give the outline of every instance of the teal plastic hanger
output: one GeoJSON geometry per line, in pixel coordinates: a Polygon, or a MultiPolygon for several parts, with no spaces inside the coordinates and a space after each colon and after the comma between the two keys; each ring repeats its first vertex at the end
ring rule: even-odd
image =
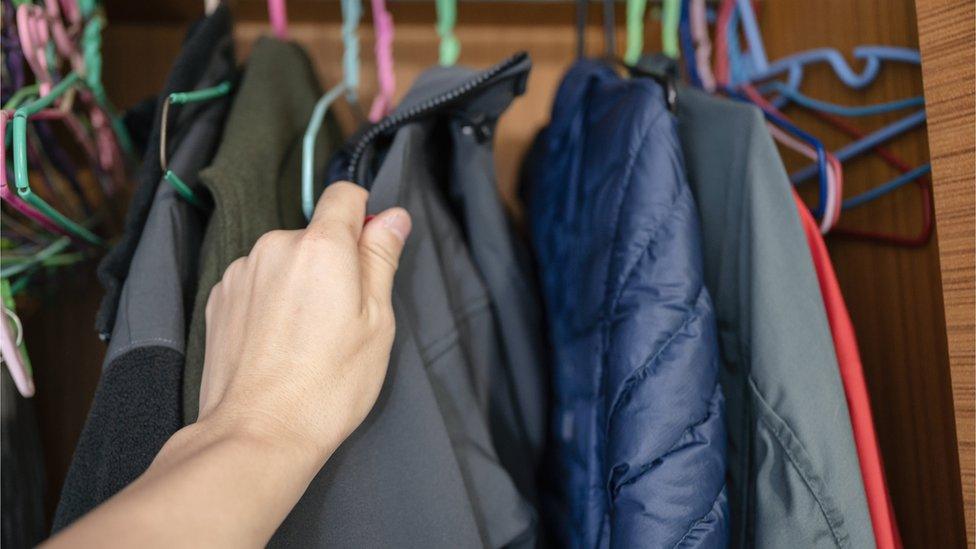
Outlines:
{"type": "Polygon", "coordinates": [[[454,32],[457,15],[457,0],[436,0],[437,24],[437,32],[440,38],[439,47],[439,63],[443,66],[453,66],[457,61],[460,51],[460,43],[454,32]]]}
{"type": "Polygon", "coordinates": [[[161,114],[160,135],[160,148],[159,155],[161,168],[164,172],[163,179],[173,187],[179,195],[196,207],[203,209],[205,205],[195,194],[189,186],[173,171],[168,169],[167,140],[167,131],[170,105],[181,105],[211,100],[227,95],[232,89],[232,84],[227,80],[213,87],[187,92],[179,92],[171,93],[164,101],[161,114]]]}
{"type": "Polygon", "coordinates": [[[93,0],[82,0],[79,4],[85,23],[82,32],[82,42],[85,65],[83,74],[73,70],[65,75],[47,94],[17,108],[12,118],[10,137],[12,142],[15,185],[19,196],[38,210],[71,235],[96,246],[104,246],[104,240],[82,225],[65,216],[33,192],[29,179],[29,169],[27,161],[27,118],[51,106],[73,88],[84,88],[91,92],[96,102],[109,116],[115,134],[124,152],[131,153],[131,142],[128,133],[117,112],[108,100],[101,79],[102,60],[101,53],[101,31],[104,26],[104,18],[93,0]]]}
{"type": "Polygon", "coordinates": [[[343,20],[342,33],[344,47],[343,60],[343,81],[329,90],[316,102],[308,125],[303,137],[302,150],[302,177],[301,186],[302,208],[305,219],[310,221],[314,210],[315,152],[316,140],[326,113],[333,103],[344,93],[350,105],[358,106],[359,69],[359,48],[358,27],[362,14],[361,0],[340,0],[343,20]]]}
{"type": "Polygon", "coordinates": [[[69,233],[93,245],[102,246],[104,241],[84,226],[72,220],[57,210],[32,191],[28,175],[27,146],[27,121],[29,117],[50,106],[74,86],[85,86],[85,82],[78,73],[70,72],[47,94],[16,109],[11,124],[11,134],[13,153],[14,177],[17,193],[23,200],[33,206],[57,225],[69,233]]]}

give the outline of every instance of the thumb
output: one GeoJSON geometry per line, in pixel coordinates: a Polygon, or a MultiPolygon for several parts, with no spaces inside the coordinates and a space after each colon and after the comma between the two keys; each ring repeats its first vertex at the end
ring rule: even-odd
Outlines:
{"type": "Polygon", "coordinates": [[[400,207],[386,210],[369,220],[364,228],[359,241],[359,248],[363,277],[363,293],[365,297],[371,298],[382,305],[390,305],[393,280],[406,239],[412,228],[409,212],[400,207]]]}

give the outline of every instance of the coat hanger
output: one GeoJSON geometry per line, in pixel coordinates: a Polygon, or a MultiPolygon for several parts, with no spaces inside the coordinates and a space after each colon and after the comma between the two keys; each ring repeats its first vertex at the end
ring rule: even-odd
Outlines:
{"type": "Polygon", "coordinates": [[[667,56],[673,59],[678,59],[680,51],[678,34],[681,10],[681,4],[680,0],[663,0],[662,5],[662,52],[667,56]]]}
{"type": "Polygon", "coordinates": [[[315,154],[315,143],[326,113],[333,103],[344,93],[348,102],[358,108],[359,66],[359,41],[357,29],[362,15],[362,7],[361,0],[341,0],[341,5],[343,20],[342,30],[343,46],[343,81],[326,92],[315,104],[309,123],[303,137],[302,150],[302,177],[301,186],[302,208],[306,220],[310,221],[314,210],[315,154]]]}
{"type": "Polygon", "coordinates": [[[457,15],[457,0],[436,0],[437,22],[437,32],[440,38],[439,47],[439,63],[443,66],[453,66],[457,61],[460,51],[460,43],[454,32],[457,15]]]}
{"type": "MultiPolygon", "coordinates": [[[[829,162],[825,147],[814,137],[783,117],[781,113],[776,113],[759,105],[766,118],[813,148],[817,153],[816,173],[819,179],[818,205],[813,210],[813,215],[821,219],[821,228],[829,228],[832,224],[832,220],[824,215],[828,203],[839,195],[831,186],[828,178],[829,162]]],[[[729,45],[737,40],[737,36],[733,36],[732,18],[735,12],[735,0],[724,0],[719,9],[716,25],[715,56],[715,75],[718,86],[731,96],[744,100],[750,99],[729,85],[729,45]]],[[[751,94],[751,86],[738,86],[751,94]]]]}
{"type": "MultiPolygon", "coordinates": [[[[922,175],[914,180],[919,191],[922,225],[919,231],[914,235],[906,235],[840,227],[836,227],[832,230],[831,235],[851,239],[868,240],[885,244],[903,247],[918,247],[927,245],[933,231],[932,200],[931,180],[928,175],[922,175]]],[[[861,131],[838,117],[823,112],[813,111],[814,115],[820,118],[830,125],[854,139],[861,139],[866,136],[866,132],[861,131]]],[[[874,147],[873,151],[886,163],[893,168],[904,174],[914,170],[907,163],[880,144],[874,147]]]]}
{"type": "Polygon", "coordinates": [[[45,94],[39,85],[42,96],[17,108],[13,116],[11,128],[14,164],[14,176],[17,192],[23,200],[42,213],[57,225],[80,239],[94,245],[104,245],[103,240],[84,226],[72,220],[55,209],[32,190],[28,176],[27,151],[27,119],[47,109],[77,89],[83,98],[91,98],[105,116],[95,116],[99,111],[92,111],[91,120],[96,129],[104,122],[104,130],[114,130],[113,141],[127,151],[132,150],[126,129],[108,101],[101,80],[101,33],[104,23],[103,17],[92,0],[79,3],[80,14],[84,19],[82,35],[84,65],[82,73],[75,67],[45,94]]]}
{"type": "MultiPolygon", "coordinates": [[[[34,222],[46,231],[58,234],[69,234],[34,207],[23,200],[14,192],[10,189],[7,183],[7,167],[6,163],[7,153],[5,139],[0,162],[0,199],[7,203],[15,210],[34,222]]],[[[0,114],[0,134],[6,135],[7,120],[10,116],[9,111],[3,110],[0,114]]]]}
{"type": "MultiPolygon", "coordinates": [[[[923,225],[921,233],[915,237],[843,229],[841,235],[856,238],[866,238],[896,245],[915,246],[927,240],[931,232],[930,191],[926,186],[926,176],[931,169],[926,165],[910,170],[904,163],[892,158],[887,161],[903,173],[892,180],[843,201],[842,209],[846,210],[864,204],[913,181],[919,182],[922,191],[923,225]]],[[[919,97],[862,107],[847,107],[808,98],[780,82],[773,81],[771,88],[781,93],[780,98],[786,97],[818,114],[839,114],[847,116],[862,116],[906,108],[924,103],[924,99],[919,97]]],[[[925,119],[924,111],[919,111],[867,136],[860,133],[860,140],[834,152],[835,157],[842,162],[879,147],[884,142],[923,123],[925,119]]],[[[917,51],[901,48],[892,48],[881,46],[858,47],[859,56],[878,59],[887,59],[908,63],[917,62],[917,51]]],[[[733,12],[728,42],[730,62],[737,59],[738,51],[733,12]]],[[[790,177],[795,184],[809,179],[816,171],[816,167],[808,166],[790,177]]],[[[737,6],[742,11],[751,12],[751,4],[745,7],[737,6]]],[[[828,122],[837,127],[840,121],[827,118],[828,122]]],[[[865,75],[873,71],[876,77],[877,71],[866,66],[865,75]]],[[[887,151],[879,151],[879,154],[890,155],[887,151]]],[[[802,68],[793,73],[802,75],[802,68]]],[[[861,81],[868,79],[862,74],[861,81]]],[[[848,128],[845,133],[853,133],[848,128]]]]}
{"type": "Polygon", "coordinates": [[[645,33],[644,22],[647,0],[627,0],[626,5],[626,42],[625,53],[623,59],[626,64],[633,65],[637,63],[643,51],[644,31],[645,33]]]}
{"type": "MultiPolygon", "coordinates": [[[[835,154],[842,162],[850,160],[871,150],[877,145],[887,142],[907,131],[923,125],[926,121],[925,110],[918,111],[898,120],[887,126],[869,134],[862,139],[849,144],[837,150],[835,154]]],[[[809,179],[813,175],[809,166],[799,170],[790,176],[795,183],[801,183],[809,179]]]]}
{"type": "Polygon", "coordinates": [[[603,0],[603,20],[604,40],[605,56],[608,58],[616,58],[616,33],[614,0],[603,0]]]}
{"type": "Polygon", "coordinates": [[[281,40],[288,40],[288,22],[286,4],[285,0],[268,0],[268,10],[270,23],[275,37],[281,40]]]}
{"type": "Polygon", "coordinates": [[[772,116],[795,127],[791,129],[786,126],[777,127],[773,126],[771,133],[777,141],[807,157],[819,162],[821,154],[826,159],[828,168],[825,174],[820,174],[826,176],[826,190],[822,180],[819,191],[819,203],[815,211],[823,210],[819,225],[822,234],[829,232],[839,218],[843,193],[843,174],[840,162],[834,155],[828,153],[821,143],[810,135],[796,127],[792,121],[772,105],[752,86],[747,85],[741,87],[748,100],[760,107],[769,121],[772,116]],[[802,142],[786,131],[791,131],[803,140],[802,142]]]}
{"type": "MultiPolygon", "coordinates": [[[[629,65],[636,64],[643,50],[644,22],[647,0],[627,0],[626,7],[626,48],[624,58],[624,62],[629,65]]],[[[679,55],[679,41],[678,34],[681,10],[680,0],[662,0],[662,53],[675,60],[679,55]]]]}
{"type": "MultiPolygon", "coordinates": [[[[708,91],[708,78],[712,77],[710,67],[701,63],[710,59],[711,54],[704,0],[684,0],[685,5],[681,15],[689,20],[689,24],[681,28],[682,44],[685,49],[685,61],[689,66],[688,72],[692,75],[698,73],[698,86],[708,91]]],[[[830,231],[832,236],[873,241],[897,246],[916,247],[925,245],[931,236],[933,227],[932,214],[932,198],[931,185],[926,175],[914,178],[919,190],[922,213],[922,226],[917,234],[908,236],[890,233],[835,227],[830,231]]],[[[821,110],[815,110],[813,114],[854,139],[862,139],[866,134],[837,117],[821,110]]],[[[890,166],[904,174],[914,171],[905,162],[879,144],[875,144],[873,150],[890,166]]]]}
{"type": "Polygon", "coordinates": [[[392,15],[387,11],[385,0],[371,0],[372,14],[376,39],[375,50],[379,90],[370,109],[369,118],[372,122],[377,122],[392,111],[396,85],[393,63],[393,54],[392,49],[394,34],[394,27],[392,15]]]}
{"type": "Polygon", "coordinates": [[[715,92],[716,84],[712,69],[711,51],[712,47],[708,29],[707,12],[704,0],[684,0],[683,16],[687,15],[689,23],[687,28],[689,36],[688,43],[694,47],[686,53],[685,60],[693,67],[690,71],[696,74],[702,88],[711,93],[715,92]]]}
{"type": "Polygon", "coordinates": [[[582,59],[585,55],[585,37],[588,15],[588,0],[576,0],[575,7],[576,52],[576,59],[582,59]]]}
{"type": "Polygon", "coordinates": [[[53,221],[56,225],[82,240],[94,245],[100,246],[104,245],[104,241],[84,226],[70,219],[54,208],[32,190],[28,175],[27,150],[27,119],[49,107],[59,98],[65,95],[68,90],[75,86],[85,85],[79,73],[72,71],[53,87],[49,93],[16,109],[12,121],[12,136],[15,186],[20,197],[53,221]]]}
{"type": "Polygon", "coordinates": [[[34,396],[35,390],[30,363],[23,345],[23,327],[16,312],[8,279],[3,279],[0,283],[0,289],[3,295],[3,313],[0,317],[0,356],[7,367],[18,391],[23,397],[28,398],[34,396]]]}
{"type": "MultiPolygon", "coordinates": [[[[784,83],[775,79],[759,85],[759,90],[765,95],[771,92],[780,94],[771,101],[776,108],[783,109],[791,100],[808,108],[845,116],[867,116],[924,105],[924,98],[920,96],[879,104],[860,106],[843,106],[807,97],[799,91],[804,69],[809,57],[814,62],[821,60],[819,56],[824,50],[831,64],[839,69],[842,81],[855,83],[857,88],[864,87],[877,77],[882,59],[918,64],[920,60],[917,51],[907,49],[882,46],[862,46],[855,49],[855,54],[874,60],[877,66],[871,65],[866,67],[863,75],[855,75],[838,51],[827,48],[802,52],[789,56],[788,61],[778,60],[766,71],[782,73],[786,70],[775,69],[777,64],[788,68],[788,81],[784,83]]],[[[736,8],[731,14],[731,29],[728,36],[729,79],[733,86],[769,79],[757,75],[751,67],[757,64],[769,67],[750,2],[743,3],[737,0],[736,8]],[[750,55],[744,55],[738,46],[738,24],[740,18],[750,43],[750,55]]]]}
{"type": "Polygon", "coordinates": [[[159,160],[161,168],[164,174],[162,178],[173,187],[180,196],[196,207],[202,209],[206,208],[204,202],[196,196],[192,189],[176,174],[168,168],[167,139],[167,130],[169,118],[169,110],[172,105],[182,105],[212,100],[229,94],[232,89],[232,85],[229,81],[225,81],[212,87],[186,92],[175,92],[168,95],[164,101],[161,112],[159,160]]]}

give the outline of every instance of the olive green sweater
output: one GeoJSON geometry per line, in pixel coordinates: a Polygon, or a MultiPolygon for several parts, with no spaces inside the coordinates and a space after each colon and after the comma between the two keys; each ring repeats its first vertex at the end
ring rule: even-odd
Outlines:
{"type": "MultiPolygon", "coordinates": [[[[213,198],[214,208],[204,234],[200,255],[200,274],[189,330],[184,377],[183,406],[185,424],[195,422],[199,411],[199,395],[205,352],[205,307],[211,290],[231,262],[247,254],[261,235],[274,229],[298,229],[305,226],[300,203],[301,144],[314,104],[322,93],[307,55],[298,45],[264,37],[255,44],[230,111],[219,148],[213,163],[200,173],[200,179],[213,198]]],[[[328,115],[317,141],[316,164],[322,167],[341,140],[339,128],[332,116],[328,115]]]]}

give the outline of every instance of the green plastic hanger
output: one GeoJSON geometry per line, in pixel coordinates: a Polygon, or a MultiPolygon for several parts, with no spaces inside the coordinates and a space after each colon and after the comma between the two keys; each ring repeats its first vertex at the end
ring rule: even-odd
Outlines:
{"type": "Polygon", "coordinates": [[[439,63],[443,66],[452,66],[456,63],[460,53],[460,43],[454,32],[457,15],[457,0],[436,0],[437,22],[437,32],[440,38],[439,49],[439,63]]]}
{"type": "Polygon", "coordinates": [[[15,110],[11,124],[15,186],[20,197],[40,211],[60,227],[71,234],[94,245],[103,246],[104,241],[85,227],[62,214],[32,191],[28,176],[27,147],[27,118],[50,106],[70,89],[75,86],[86,86],[80,75],[72,71],[65,76],[48,94],[24,105],[15,110]]]}
{"type": "Polygon", "coordinates": [[[28,177],[27,148],[27,121],[29,117],[48,107],[74,87],[84,88],[91,92],[96,102],[108,115],[121,148],[131,156],[132,147],[128,133],[117,112],[108,100],[101,79],[102,60],[101,53],[101,32],[104,26],[104,17],[93,0],[80,0],[79,5],[82,15],[86,20],[82,33],[82,44],[85,63],[85,75],[72,70],[45,95],[16,108],[11,123],[11,137],[13,152],[15,186],[20,197],[40,211],[65,231],[93,245],[105,246],[104,240],[85,227],[62,214],[32,191],[28,177]]]}
{"type": "Polygon", "coordinates": [[[646,8],[647,0],[627,0],[626,5],[626,49],[624,57],[625,64],[632,65],[637,63],[643,50],[644,30],[644,16],[646,8]]]}
{"type": "Polygon", "coordinates": [[[680,53],[679,42],[679,28],[681,4],[680,0],[663,0],[662,11],[662,50],[664,54],[673,59],[677,59],[680,53]]]}
{"type": "Polygon", "coordinates": [[[179,195],[196,207],[203,209],[205,205],[195,194],[191,188],[174,172],[168,169],[167,140],[167,131],[170,106],[207,101],[227,95],[232,89],[232,84],[227,80],[213,87],[187,92],[175,92],[168,95],[164,101],[162,108],[160,130],[160,148],[159,152],[160,166],[164,173],[163,179],[173,186],[179,195]]]}
{"type": "MultiPolygon", "coordinates": [[[[637,63],[643,51],[644,27],[644,22],[647,0],[626,0],[626,27],[627,45],[624,60],[626,64],[633,65],[637,63]]],[[[680,0],[663,0],[661,16],[662,22],[662,50],[665,55],[674,59],[678,58],[680,50],[679,45],[680,0]]]]}

